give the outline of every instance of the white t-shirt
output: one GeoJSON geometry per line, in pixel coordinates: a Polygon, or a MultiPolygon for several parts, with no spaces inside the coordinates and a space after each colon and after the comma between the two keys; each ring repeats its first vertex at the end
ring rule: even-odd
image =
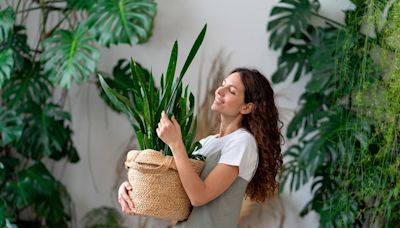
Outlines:
{"type": "Polygon", "coordinates": [[[202,148],[194,152],[194,154],[200,154],[206,157],[216,152],[221,151],[221,156],[218,162],[219,163],[235,166],[239,166],[239,176],[249,182],[253,176],[256,170],[258,163],[258,150],[256,141],[253,135],[243,128],[241,128],[229,134],[222,137],[218,137],[218,135],[211,135],[201,140],[202,148]]]}

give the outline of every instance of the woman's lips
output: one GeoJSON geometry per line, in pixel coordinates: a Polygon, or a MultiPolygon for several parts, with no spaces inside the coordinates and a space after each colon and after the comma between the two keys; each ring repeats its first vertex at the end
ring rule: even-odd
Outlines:
{"type": "Polygon", "coordinates": [[[219,99],[221,98],[216,97],[214,101],[214,103],[220,104],[224,103],[223,100],[219,99]]]}

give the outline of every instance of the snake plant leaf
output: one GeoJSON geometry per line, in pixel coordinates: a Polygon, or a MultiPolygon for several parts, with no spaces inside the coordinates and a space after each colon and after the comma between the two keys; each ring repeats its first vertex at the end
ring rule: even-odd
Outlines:
{"type": "Polygon", "coordinates": [[[162,150],[165,155],[172,155],[170,149],[162,140],[157,137],[155,130],[157,128],[156,124],[160,121],[162,111],[166,110],[168,114],[174,114],[182,129],[182,134],[185,138],[185,144],[189,157],[192,157],[193,149],[198,148],[198,143],[194,142],[193,143],[196,125],[192,122],[195,118],[193,114],[194,106],[194,97],[192,93],[189,94],[188,85],[183,92],[182,78],[195,56],[204,38],[206,27],[205,25],[197,38],[187,58],[179,77],[175,78],[176,65],[178,50],[178,44],[175,42],[171,53],[166,75],[162,74],[161,88],[156,87],[152,73],[146,74],[140,66],[132,59],[130,64],[131,70],[131,80],[129,84],[130,92],[128,98],[109,86],[100,75],[100,84],[112,103],[126,115],[130,121],[135,131],[138,142],[141,149],[151,148],[157,150],[162,150]]]}
{"type": "Polygon", "coordinates": [[[10,78],[14,65],[13,53],[12,49],[4,49],[0,51],[0,87],[1,89],[5,81],[6,80],[10,78]]]}
{"type": "Polygon", "coordinates": [[[311,15],[319,10],[319,1],[315,0],[280,0],[281,5],[273,8],[271,12],[270,16],[275,18],[268,23],[267,30],[271,33],[269,41],[269,46],[276,50],[282,47],[289,41],[291,36],[299,37],[302,33],[306,31],[311,15]]]}
{"type": "MultiPolygon", "coordinates": [[[[136,77],[131,75],[130,66],[130,62],[125,59],[120,59],[117,63],[113,70],[111,75],[107,75],[106,73],[102,72],[101,74],[103,78],[109,87],[113,89],[120,94],[128,98],[131,103],[136,104],[138,99],[140,99],[140,94],[135,92],[131,86],[137,82],[136,77]]],[[[101,84],[99,79],[96,84],[100,90],[100,96],[107,105],[112,109],[117,112],[121,112],[121,110],[114,105],[110,100],[105,92],[101,88],[101,84]]],[[[140,67],[144,73],[146,78],[150,77],[150,72],[146,69],[142,67],[139,63],[135,63],[140,67]]]]}
{"type": "Polygon", "coordinates": [[[47,75],[43,75],[43,73],[40,68],[41,64],[37,62],[32,64],[29,60],[26,60],[24,64],[26,68],[21,71],[17,71],[13,77],[5,83],[1,97],[6,102],[8,107],[10,108],[23,106],[24,104],[28,104],[32,102],[40,103],[44,103],[51,95],[51,83],[49,80],[47,75]]]}
{"type": "Polygon", "coordinates": [[[135,128],[136,125],[135,122],[140,125],[139,126],[141,131],[145,133],[146,129],[144,126],[144,122],[141,117],[141,115],[129,100],[129,99],[120,94],[110,87],[101,75],[98,75],[101,86],[106,94],[110,100],[115,106],[118,109],[128,117],[128,119],[133,127],[135,128]]]}
{"type": "Polygon", "coordinates": [[[14,22],[14,13],[12,7],[8,7],[0,11],[0,44],[1,44],[6,41],[11,30],[13,26],[14,22]]]}
{"type": "Polygon", "coordinates": [[[94,43],[95,41],[94,36],[88,33],[87,29],[83,26],[80,25],[72,31],[62,29],[58,30],[43,42],[44,46],[44,51],[42,54],[41,58],[44,65],[44,71],[49,74],[53,83],[65,88],[70,88],[73,79],[78,83],[83,80],[86,80],[91,74],[95,72],[96,65],[99,57],[99,52],[94,43]]]}
{"type": "Polygon", "coordinates": [[[151,36],[151,32],[156,11],[156,3],[150,0],[103,0],[95,3],[89,12],[89,17],[87,23],[96,36],[97,40],[100,44],[108,47],[112,44],[124,43],[132,45],[145,42],[151,36]]]}
{"type": "Polygon", "coordinates": [[[0,142],[0,147],[17,141],[20,139],[24,125],[21,118],[14,110],[5,108],[6,107],[0,106],[0,137],[1,135],[0,142]]]}
{"type": "Polygon", "coordinates": [[[178,45],[177,41],[175,41],[170,55],[169,63],[167,68],[167,72],[165,77],[165,85],[164,83],[164,79],[162,76],[161,78],[161,82],[163,94],[161,102],[157,110],[156,115],[156,116],[160,116],[162,111],[164,111],[165,107],[167,106],[167,102],[169,102],[168,98],[172,97],[171,96],[172,88],[174,80],[176,68],[178,51],[178,45]]]}
{"type": "Polygon", "coordinates": [[[177,80],[174,84],[174,85],[171,96],[168,102],[166,107],[167,111],[167,113],[169,116],[173,113],[169,113],[173,110],[174,101],[176,97],[176,93],[178,88],[181,84],[184,76],[189,66],[192,62],[200,47],[204,39],[206,33],[207,27],[207,23],[202,29],[198,36],[197,37],[188,55],[184,64],[177,80]]]}
{"type": "Polygon", "coordinates": [[[195,41],[188,55],[180,73],[179,76],[178,82],[180,82],[185,74],[188,68],[193,60],[199,49],[204,39],[206,33],[207,27],[207,23],[202,29],[195,41]]]}
{"type": "Polygon", "coordinates": [[[56,160],[66,157],[72,162],[76,162],[80,160],[72,141],[72,131],[67,124],[70,120],[69,113],[63,111],[59,106],[50,103],[42,105],[32,102],[24,111],[26,115],[24,121],[26,125],[17,146],[18,152],[25,157],[35,159],[37,160],[46,157],[56,160]]]}

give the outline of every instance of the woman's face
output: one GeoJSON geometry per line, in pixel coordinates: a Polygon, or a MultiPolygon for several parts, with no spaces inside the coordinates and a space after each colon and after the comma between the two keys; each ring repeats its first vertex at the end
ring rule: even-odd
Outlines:
{"type": "Polygon", "coordinates": [[[210,109],[222,115],[229,117],[237,117],[235,116],[246,114],[250,112],[248,105],[244,104],[244,99],[245,89],[238,72],[235,72],[226,77],[222,83],[222,85],[217,88],[215,92],[215,98],[213,103],[210,109]]]}

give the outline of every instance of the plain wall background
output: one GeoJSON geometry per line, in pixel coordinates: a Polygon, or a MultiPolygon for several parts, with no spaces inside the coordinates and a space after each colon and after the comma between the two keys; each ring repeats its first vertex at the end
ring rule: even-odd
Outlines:
{"type": "MultiPolygon", "coordinates": [[[[208,27],[204,42],[186,75],[183,82],[190,85],[190,89],[194,94],[207,92],[205,88],[207,73],[214,58],[221,51],[230,56],[227,66],[228,71],[238,66],[254,67],[260,70],[269,78],[276,69],[278,53],[268,48],[268,36],[266,29],[271,9],[277,4],[277,0],[270,1],[252,0],[248,1],[230,0],[213,1],[209,0],[197,1],[170,0],[168,1],[157,1],[157,13],[154,23],[153,35],[147,43],[131,47],[127,45],[113,46],[109,49],[102,49],[102,54],[97,68],[103,71],[111,72],[118,59],[124,58],[128,59],[132,57],[145,67],[152,70],[156,77],[160,77],[161,73],[165,73],[173,43],[177,39],[179,44],[178,65],[179,70],[201,28],[207,23],[208,27]],[[198,84],[204,85],[198,92],[198,84]]],[[[75,226],[82,227],[81,219],[85,213],[96,207],[103,206],[112,206],[120,210],[116,200],[116,191],[113,187],[117,177],[116,167],[120,164],[120,156],[125,153],[133,132],[127,120],[109,109],[99,97],[99,92],[93,83],[83,83],[78,86],[74,85],[69,94],[66,109],[71,111],[74,134],[73,138],[81,159],[78,164],[70,164],[61,162],[51,167],[56,177],[60,179],[66,186],[73,200],[76,217],[75,226]]],[[[313,212],[303,218],[298,216],[299,212],[311,197],[310,186],[306,185],[299,192],[289,193],[286,188],[281,196],[285,209],[285,220],[284,227],[318,227],[318,216],[313,212]]],[[[295,84],[288,82],[273,86],[277,96],[276,101],[280,111],[281,118],[285,124],[284,132],[290,120],[298,108],[297,102],[307,80],[305,79],[295,84]]],[[[351,7],[351,3],[346,0],[322,0],[321,14],[333,19],[342,21],[344,17],[342,10],[351,7]]],[[[137,227],[139,223],[144,222],[142,218],[125,216],[128,226],[137,227]]],[[[28,26],[29,33],[36,37],[33,29],[37,27],[38,20],[33,19],[29,22],[32,26],[28,26]]],[[[148,227],[158,227],[166,225],[164,221],[150,220],[148,227]]],[[[283,150],[294,142],[286,140],[283,150]]],[[[201,102],[201,96],[196,99],[197,104],[201,102]]]]}

